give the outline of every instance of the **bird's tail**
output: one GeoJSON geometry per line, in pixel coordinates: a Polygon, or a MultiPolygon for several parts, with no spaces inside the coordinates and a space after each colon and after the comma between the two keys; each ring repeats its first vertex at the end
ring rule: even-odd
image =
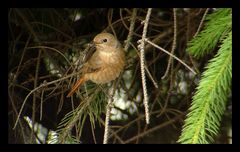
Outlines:
{"type": "Polygon", "coordinates": [[[75,84],[72,88],[70,92],[68,93],[67,97],[71,97],[82,84],[86,81],[85,77],[81,77],[75,84]]]}

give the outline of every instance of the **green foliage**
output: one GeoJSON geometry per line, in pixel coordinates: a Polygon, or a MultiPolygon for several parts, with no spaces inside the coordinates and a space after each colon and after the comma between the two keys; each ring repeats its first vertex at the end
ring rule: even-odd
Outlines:
{"type": "Polygon", "coordinates": [[[223,36],[225,35],[231,30],[232,24],[231,9],[219,9],[215,12],[206,17],[206,28],[193,39],[188,44],[188,52],[192,54],[193,56],[198,58],[203,56],[210,52],[217,44],[219,40],[223,36]]]}
{"type": "Polygon", "coordinates": [[[61,121],[58,126],[59,129],[57,131],[59,139],[58,142],[61,143],[67,143],[73,141],[80,141],[80,139],[84,124],[86,120],[87,116],[88,116],[93,130],[95,127],[95,121],[100,119],[100,114],[101,114],[105,111],[106,103],[106,97],[105,93],[100,90],[100,88],[97,88],[97,89],[88,96],[90,97],[85,97],[85,100],[81,101],[80,105],[78,107],[67,114],[65,116],[61,121]],[[74,137],[71,133],[72,129],[75,125],[78,133],[78,137],[74,137]]]}
{"type": "Polygon", "coordinates": [[[214,48],[217,43],[220,39],[222,43],[218,52],[213,59],[210,60],[203,74],[196,92],[193,97],[193,101],[183,127],[182,133],[178,142],[183,143],[206,143],[213,142],[213,138],[218,132],[220,125],[221,119],[226,107],[227,99],[231,91],[232,69],[232,43],[231,20],[231,14],[229,9],[220,9],[214,13],[207,18],[212,20],[209,20],[207,24],[206,28],[199,36],[192,40],[188,49],[190,53],[197,57],[204,55],[214,48]],[[220,26],[219,22],[224,20],[228,23],[222,22],[220,26]],[[212,28],[214,24],[216,27],[212,28]]]}

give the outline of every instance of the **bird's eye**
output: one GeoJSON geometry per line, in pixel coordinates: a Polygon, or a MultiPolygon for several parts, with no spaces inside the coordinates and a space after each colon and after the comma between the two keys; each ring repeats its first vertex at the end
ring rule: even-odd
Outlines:
{"type": "Polygon", "coordinates": [[[106,41],[107,43],[107,39],[103,39],[104,44],[106,41]]]}

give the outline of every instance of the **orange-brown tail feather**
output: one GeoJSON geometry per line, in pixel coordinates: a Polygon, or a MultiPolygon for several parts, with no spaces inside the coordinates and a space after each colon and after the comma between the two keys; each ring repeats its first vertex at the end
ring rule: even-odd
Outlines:
{"type": "Polygon", "coordinates": [[[72,96],[81,85],[86,81],[84,77],[83,77],[79,79],[72,88],[70,92],[68,93],[67,97],[68,97],[72,96]]]}

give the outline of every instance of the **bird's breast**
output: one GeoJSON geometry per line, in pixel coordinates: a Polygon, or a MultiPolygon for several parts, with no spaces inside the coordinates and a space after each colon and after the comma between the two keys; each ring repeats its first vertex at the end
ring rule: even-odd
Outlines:
{"type": "Polygon", "coordinates": [[[93,73],[89,73],[88,76],[89,80],[93,81],[95,83],[101,84],[110,82],[111,81],[117,78],[123,69],[125,62],[125,57],[124,52],[112,52],[114,53],[106,52],[102,52],[99,54],[100,60],[104,61],[103,62],[101,68],[99,71],[93,73]]]}

